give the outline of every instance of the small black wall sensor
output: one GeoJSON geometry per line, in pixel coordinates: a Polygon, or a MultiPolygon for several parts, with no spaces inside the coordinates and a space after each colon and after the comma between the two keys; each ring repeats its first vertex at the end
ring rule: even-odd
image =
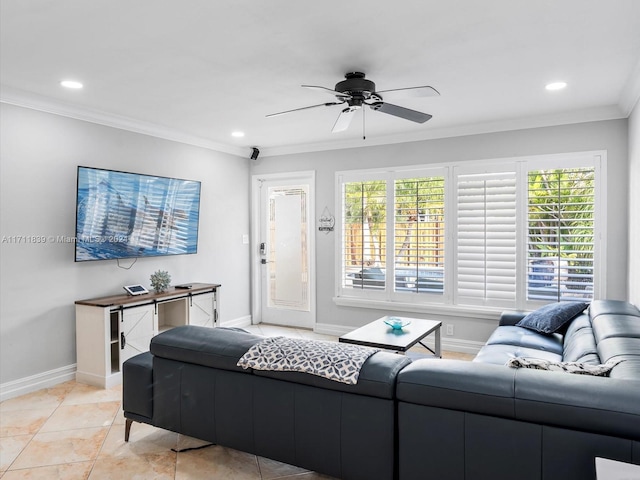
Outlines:
{"type": "Polygon", "coordinates": [[[260,152],[259,153],[259,149],[253,146],[251,156],[251,160],[257,160],[258,157],[260,152]]]}

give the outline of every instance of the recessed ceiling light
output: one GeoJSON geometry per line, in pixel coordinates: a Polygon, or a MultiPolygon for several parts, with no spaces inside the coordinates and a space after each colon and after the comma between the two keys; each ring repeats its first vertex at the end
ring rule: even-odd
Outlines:
{"type": "Polygon", "coordinates": [[[65,80],[60,82],[60,85],[66,88],[73,89],[81,89],[83,88],[83,84],[77,81],[69,80],[65,80]]]}
{"type": "Polygon", "coordinates": [[[231,135],[238,138],[246,136],[245,135],[245,133],[241,131],[233,131],[231,135]]]}
{"type": "Polygon", "coordinates": [[[552,91],[564,89],[567,85],[567,83],[565,82],[552,82],[554,83],[550,83],[545,86],[546,90],[548,90],[552,91]]]}

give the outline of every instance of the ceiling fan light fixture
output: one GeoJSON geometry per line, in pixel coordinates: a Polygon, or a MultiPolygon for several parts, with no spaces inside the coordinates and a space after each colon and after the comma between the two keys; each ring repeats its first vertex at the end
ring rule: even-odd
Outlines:
{"type": "Polygon", "coordinates": [[[332,134],[346,130],[349,126],[352,120],[354,113],[362,107],[359,106],[348,106],[342,110],[335,123],[332,130],[332,134]]]}
{"type": "Polygon", "coordinates": [[[71,89],[82,89],[84,85],[80,82],[73,80],[61,80],[60,85],[66,88],[71,89]]]}
{"type": "Polygon", "coordinates": [[[550,91],[554,91],[561,90],[565,88],[566,88],[567,84],[566,82],[551,82],[553,83],[548,83],[545,87],[546,90],[550,91]]]}

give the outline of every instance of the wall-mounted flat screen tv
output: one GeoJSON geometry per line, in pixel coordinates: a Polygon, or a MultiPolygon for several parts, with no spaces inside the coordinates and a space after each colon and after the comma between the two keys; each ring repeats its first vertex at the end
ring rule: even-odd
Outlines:
{"type": "Polygon", "coordinates": [[[75,262],[86,261],[197,253],[200,196],[201,182],[79,166],[77,177],[75,262]]]}

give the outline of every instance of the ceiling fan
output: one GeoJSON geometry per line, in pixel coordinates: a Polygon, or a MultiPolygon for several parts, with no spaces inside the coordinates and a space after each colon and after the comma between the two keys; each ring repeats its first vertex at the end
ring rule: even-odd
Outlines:
{"type": "Polygon", "coordinates": [[[301,87],[322,91],[333,95],[337,101],[324,103],[266,115],[268,117],[272,117],[298,111],[321,107],[340,105],[344,105],[332,129],[333,133],[344,131],[349,127],[355,112],[364,106],[368,106],[374,110],[418,123],[423,123],[431,119],[432,115],[413,110],[383,101],[383,95],[388,98],[424,97],[433,96],[438,96],[440,92],[429,86],[410,87],[390,90],[376,91],[375,83],[365,78],[365,74],[360,72],[350,72],[345,75],[345,80],[338,82],[333,89],[320,86],[304,85],[301,87]]]}

